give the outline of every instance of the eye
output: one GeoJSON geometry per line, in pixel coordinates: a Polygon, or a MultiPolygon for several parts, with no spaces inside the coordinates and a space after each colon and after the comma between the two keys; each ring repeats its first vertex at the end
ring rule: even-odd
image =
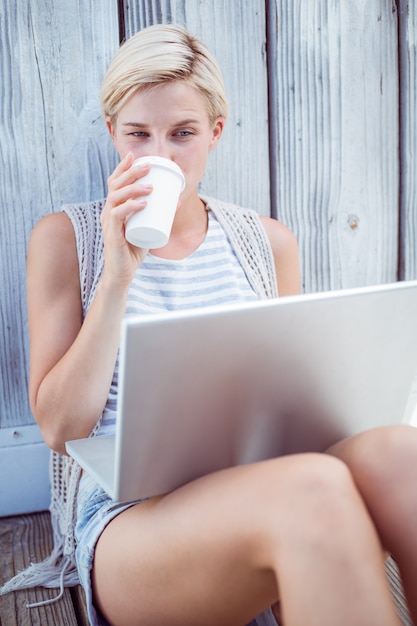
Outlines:
{"type": "Polygon", "coordinates": [[[148,133],[144,131],[133,131],[135,132],[128,133],[128,135],[137,138],[144,138],[148,137],[148,133]]]}
{"type": "Polygon", "coordinates": [[[193,131],[186,129],[182,130],[179,130],[174,133],[174,135],[180,138],[188,138],[188,137],[193,135],[194,133],[193,131]]]}

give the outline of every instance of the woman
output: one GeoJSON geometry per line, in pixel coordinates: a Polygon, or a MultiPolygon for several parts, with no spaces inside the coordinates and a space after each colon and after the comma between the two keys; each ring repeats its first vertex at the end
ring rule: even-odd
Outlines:
{"type": "MultiPolygon", "coordinates": [[[[269,607],[280,601],[284,624],[356,625],[399,625],[384,573],[383,548],[393,554],[400,568],[411,610],[417,621],[417,602],[413,581],[417,580],[417,538],[413,531],[417,513],[417,496],[412,488],[417,472],[417,437],[413,428],[401,427],[373,431],[340,443],[327,454],[300,454],[222,471],[194,481],[172,493],[125,505],[114,505],[88,475],[82,475],[71,461],[63,461],[65,441],[113,431],[117,393],[117,356],[120,324],[124,315],[195,306],[187,285],[200,289],[198,306],[299,293],[300,285],[297,245],[293,234],[281,223],[198,194],[208,156],[220,140],[228,112],[220,70],[205,46],[176,26],[153,26],[129,39],[116,55],[103,82],[102,101],[108,129],[121,161],[109,179],[106,202],[64,207],[64,212],[47,216],[33,229],[28,258],[28,294],[31,356],[30,395],[32,410],[58,465],[65,466],[66,489],[54,486],[55,504],[64,490],[68,508],[77,496],[76,543],[68,525],[65,567],[72,565],[72,547],[76,544],[77,570],[86,592],[91,624],[242,626],[263,613],[258,623],[273,623],[269,607]],[[169,242],[165,247],[150,251],[129,245],[124,236],[126,219],[144,208],[150,189],[140,182],[150,166],[132,166],[135,159],[149,154],[173,159],[185,173],[186,186],[181,196],[169,242]]],[[[62,522],[65,516],[56,504],[52,509],[62,522]]]]}

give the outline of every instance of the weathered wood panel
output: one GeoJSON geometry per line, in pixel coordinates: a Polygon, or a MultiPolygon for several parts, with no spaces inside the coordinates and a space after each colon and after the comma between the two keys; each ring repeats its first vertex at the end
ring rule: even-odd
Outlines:
{"type": "Polygon", "coordinates": [[[299,238],[306,291],[380,283],[395,280],[397,275],[398,203],[399,170],[398,163],[398,84],[397,13],[393,4],[384,0],[353,0],[338,2],[330,0],[292,0],[271,0],[268,50],[272,52],[270,79],[276,102],[271,102],[273,162],[276,178],[277,216],[293,228],[299,238]],[[272,49],[273,31],[276,27],[276,48],[272,49]]]}
{"type": "Polygon", "coordinates": [[[267,85],[265,4],[264,0],[253,0],[236,3],[222,0],[210,0],[203,2],[192,0],[168,0],[156,2],[143,2],[139,0],[129,0],[125,5],[126,33],[128,37],[146,26],[157,23],[175,23],[185,25],[190,32],[202,40],[216,56],[223,73],[230,106],[230,117],[220,144],[210,156],[208,169],[201,186],[202,192],[252,208],[264,215],[270,215],[268,133],[268,89],[267,85]]]}
{"type": "Polygon", "coordinates": [[[417,133],[417,3],[413,0],[400,0],[399,4],[400,10],[400,90],[401,148],[400,152],[401,162],[401,177],[400,200],[401,224],[401,236],[400,277],[407,279],[417,279],[417,133]]]}
{"type": "Polygon", "coordinates": [[[25,424],[32,422],[27,396],[27,321],[25,291],[25,270],[27,243],[32,226],[41,216],[58,209],[63,201],[81,200],[105,195],[105,176],[114,162],[114,154],[107,149],[107,134],[100,116],[98,92],[101,79],[110,58],[118,44],[117,5],[116,0],[107,0],[97,3],[92,0],[80,0],[76,3],[49,0],[39,3],[22,0],[17,3],[8,2],[0,17],[0,123],[1,127],[0,140],[0,283],[2,287],[0,306],[0,427],[25,424]]]}

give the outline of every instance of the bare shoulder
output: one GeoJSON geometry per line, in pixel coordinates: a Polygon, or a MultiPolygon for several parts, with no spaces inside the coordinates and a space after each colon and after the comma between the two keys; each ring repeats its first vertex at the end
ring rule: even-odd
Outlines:
{"type": "Polygon", "coordinates": [[[298,243],[296,237],[291,229],[278,220],[262,216],[261,221],[271,245],[275,263],[279,294],[282,295],[291,295],[300,293],[301,289],[301,284],[298,243]]]}
{"type": "Polygon", "coordinates": [[[293,232],[284,224],[278,220],[269,217],[261,216],[260,219],[273,249],[273,251],[278,253],[285,252],[286,249],[298,250],[298,242],[293,232]]]}
{"type": "Polygon", "coordinates": [[[35,226],[32,231],[29,243],[28,254],[28,271],[37,266],[42,266],[43,276],[45,280],[55,275],[67,280],[71,276],[78,279],[78,262],[74,230],[68,217],[64,212],[50,214],[42,218],[35,226]]]}
{"type": "Polygon", "coordinates": [[[31,234],[30,242],[30,246],[45,245],[54,247],[54,244],[63,245],[69,244],[71,246],[75,245],[75,234],[69,217],[63,212],[52,213],[40,219],[34,227],[31,234]]]}
{"type": "Polygon", "coordinates": [[[39,320],[50,325],[53,317],[64,319],[71,318],[80,319],[81,295],[78,258],[74,231],[70,220],[65,213],[55,213],[42,218],[35,226],[31,234],[28,251],[27,268],[27,286],[28,304],[30,325],[39,320]]]}

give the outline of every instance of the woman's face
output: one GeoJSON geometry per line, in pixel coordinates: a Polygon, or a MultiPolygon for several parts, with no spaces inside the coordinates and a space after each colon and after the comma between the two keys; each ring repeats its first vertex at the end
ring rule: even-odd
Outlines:
{"type": "Polygon", "coordinates": [[[208,154],[216,145],[221,136],[225,119],[219,117],[214,124],[210,124],[205,101],[196,89],[185,81],[175,81],[132,95],[119,112],[114,125],[107,119],[107,125],[116,148],[121,158],[131,151],[136,158],[151,155],[165,157],[177,163],[184,173],[186,180],[186,188],[182,195],[183,200],[196,191],[206,168],[208,154]]]}

